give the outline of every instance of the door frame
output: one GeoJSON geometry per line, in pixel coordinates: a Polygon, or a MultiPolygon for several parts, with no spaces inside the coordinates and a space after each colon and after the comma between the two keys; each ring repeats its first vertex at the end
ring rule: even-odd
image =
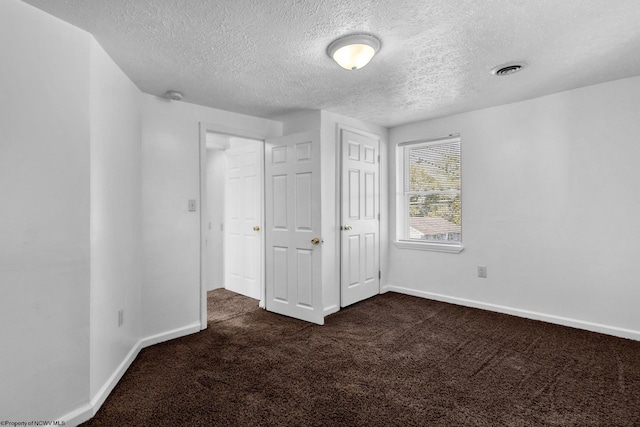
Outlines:
{"type": "MultiPolygon", "coordinates": [[[[208,212],[204,201],[207,193],[206,172],[206,137],[207,133],[216,133],[235,137],[258,140],[264,142],[269,137],[280,136],[267,131],[258,132],[244,128],[237,128],[220,124],[209,123],[205,122],[199,122],[199,175],[200,227],[199,231],[200,235],[200,330],[207,329],[207,312],[206,249],[206,245],[205,230],[207,230],[207,224],[208,212]]],[[[259,306],[264,308],[264,303],[266,299],[266,291],[264,279],[262,281],[259,306]]],[[[261,275],[264,276],[264,250],[265,240],[263,236],[261,247],[261,275]]],[[[263,202],[264,200],[264,186],[262,186],[261,191],[263,202]]],[[[263,223],[261,226],[264,230],[264,202],[263,205],[263,223]]],[[[264,163],[264,147],[263,152],[262,160],[264,163]]]]}
{"type": "MultiPolygon", "coordinates": [[[[343,209],[342,202],[343,166],[342,151],[342,146],[343,142],[342,137],[343,131],[347,131],[377,140],[379,161],[377,162],[378,170],[378,215],[380,216],[378,222],[378,250],[377,252],[379,269],[382,270],[382,214],[381,216],[383,195],[382,182],[382,161],[383,157],[381,153],[384,144],[381,135],[363,130],[355,127],[338,123],[336,129],[337,133],[336,140],[339,142],[336,145],[336,214],[337,221],[336,234],[338,249],[337,253],[338,257],[337,264],[338,273],[339,309],[342,309],[342,232],[340,228],[343,224],[342,213],[343,209]]],[[[378,294],[382,293],[382,279],[380,278],[378,285],[378,294]]]]}

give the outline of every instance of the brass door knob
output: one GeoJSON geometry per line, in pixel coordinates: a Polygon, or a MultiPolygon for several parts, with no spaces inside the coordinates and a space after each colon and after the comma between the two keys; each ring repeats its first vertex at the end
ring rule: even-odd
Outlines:
{"type": "Polygon", "coordinates": [[[260,229],[260,227],[258,226],[254,226],[253,229],[255,231],[259,231],[260,229]]]}
{"type": "Polygon", "coordinates": [[[316,237],[311,240],[311,243],[314,245],[318,245],[320,243],[320,239],[316,237]]]}
{"type": "Polygon", "coordinates": [[[348,225],[346,225],[342,228],[345,230],[352,230],[352,227],[348,225]]]}

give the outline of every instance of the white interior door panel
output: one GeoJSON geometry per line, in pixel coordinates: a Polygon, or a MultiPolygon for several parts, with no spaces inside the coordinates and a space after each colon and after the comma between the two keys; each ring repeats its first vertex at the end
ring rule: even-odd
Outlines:
{"type": "Polygon", "coordinates": [[[379,149],[379,140],[346,130],[342,130],[341,136],[342,154],[342,179],[341,248],[341,306],[344,307],[370,297],[379,293],[379,163],[378,159],[379,149]]]}
{"type": "Polygon", "coordinates": [[[226,261],[225,270],[225,288],[237,293],[256,299],[260,299],[262,284],[262,251],[261,230],[263,221],[262,216],[263,150],[262,141],[238,140],[231,140],[231,146],[226,151],[226,179],[225,252],[226,261]]]}
{"type": "Polygon", "coordinates": [[[266,268],[266,310],[318,324],[324,324],[322,296],[322,272],[320,194],[320,136],[318,132],[306,132],[267,140],[265,148],[266,268]]]}

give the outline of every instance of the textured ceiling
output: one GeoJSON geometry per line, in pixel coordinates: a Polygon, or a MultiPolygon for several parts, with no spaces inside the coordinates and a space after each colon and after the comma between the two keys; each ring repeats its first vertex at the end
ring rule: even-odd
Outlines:
{"type": "Polygon", "coordinates": [[[160,96],[170,89],[182,91],[187,102],[268,118],[299,109],[322,109],[387,126],[391,126],[530,98],[564,90],[640,74],[640,1],[634,0],[200,0],[24,0],[29,3],[91,33],[142,91],[160,96]],[[327,44],[343,35],[361,32],[373,34],[381,40],[381,50],[368,66],[355,72],[343,70],[326,55],[327,44]],[[495,77],[489,72],[494,66],[512,61],[525,61],[529,65],[523,72],[505,77],[495,77]]]}

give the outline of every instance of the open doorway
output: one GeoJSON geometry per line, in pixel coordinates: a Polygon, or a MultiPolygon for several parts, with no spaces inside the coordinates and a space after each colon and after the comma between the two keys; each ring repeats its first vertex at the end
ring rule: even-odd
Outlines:
{"type": "Polygon", "coordinates": [[[202,280],[205,293],[214,289],[222,288],[261,301],[264,287],[263,194],[264,182],[264,141],[208,131],[206,135],[206,145],[203,155],[202,233],[203,245],[203,257],[202,280]]]}

